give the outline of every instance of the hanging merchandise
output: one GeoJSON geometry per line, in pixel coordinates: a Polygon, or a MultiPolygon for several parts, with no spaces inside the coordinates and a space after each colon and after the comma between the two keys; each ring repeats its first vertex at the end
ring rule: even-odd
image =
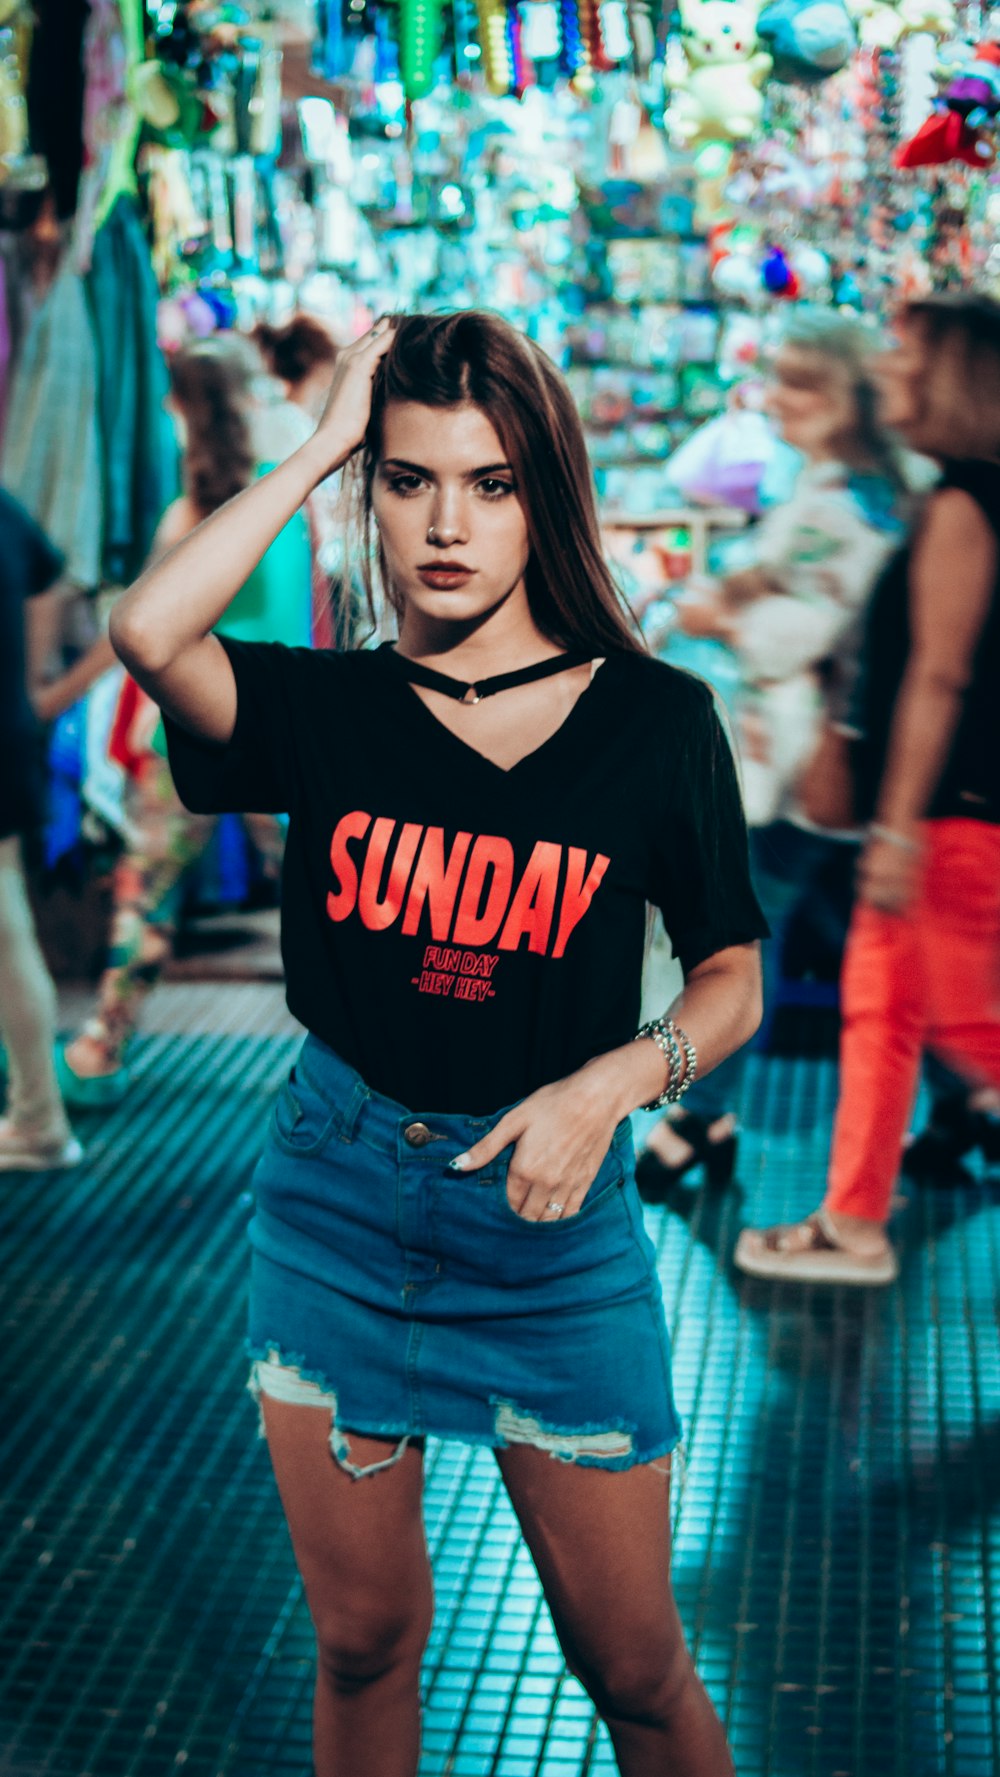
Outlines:
{"type": "Polygon", "coordinates": [[[773,58],[773,77],[779,81],[814,85],[846,66],[857,45],[857,35],[851,18],[841,0],[771,0],[761,11],[757,23],[758,38],[773,58]]]}
{"type": "Polygon", "coordinates": [[[649,75],[656,51],[657,20],[652,0],[627,0],[627,18],[631,44],[633,69],[640,80],[645,80],[649,75]]]}
{"type": "Polygon", "coordinates": [[[19,50],[19,38],[21,34],[16,27],[5,23],[0,30],[0,166],[5,170],[12,167],[25,155],[28,144],[28,118],[19,50]]]}
{"type": "Polygon", "coordinates": [[[101,578],[103,490],[102,455],[97,416],[98,365],[95,339],[83,281],[67,260],[36,311],[21,348],[11,388],[0,473],[3,485],[24,505],[65,558],[67,578],[80,588],[96,588],[101,578]]]}
{"type": "Polygon", "coordinates": [[[56,216],[65,221],[75,214],[80,176],[83,164],[83,137],[82,128],[84,91],[83,38],[88,9],[82,0],[49,0],[39,9],[32,37],[27,88],[27,104],[31,145],[47,164],[50,189],[56,216]]]}
{"type": "Polygon", "coordinates": [[[134,8],[117,0],[94,0],[85,32],[83,51],[85,82],[83,118],[84,162],[74,223],[74,251],[78,269],[85,272],[89,264],[94,235],[110,213],[120,194],[136,194],[134,162],[142,120],[131,90],[143,51],[141,27],[134,8]]]}
{"type": "Polygon", "coordinates": [[[434,66],[441,34],[440,0],[399,0],[400,20],[400,69],[406,99],[410,102],[424,97],[431,91],[434,81],[434,66]]]}
{"type": "Polygon", "coordinates": [[[963,58],[941,65],[941,92],[932,113],[914,136],[897,150],[896,164],[903,168],[942,164],[955,159],[980,170],[992,164],[996,157],[995,129],[1000,111],[1000,43],[986,42],[967,47],[963,58]]]}
{"type": "Polygon", "coordinates": [[[507,0],[476,0],[480,24],[483,74],[488,92],[500,96],[510,93],[515,82],[507,26],[507,0]]]}
{"type": "Polygon", "coordinates": [[[98,348],[98,392],[104,488],[103,575],[114,584],[127,584],[139,573],[149,553],[160,517],[177,490],[176,450],[171,423],[164,406],[169,389],[167,371],[157,343],[156,308],[158,294],[145,235],[134,199],[122,195],[95,238],[87,289],[98,348]]]}
{"type": "Polygon", "coordinates": [[[534,71],[525,51],[522,18],[520,5],[511,3],[507,9],[507,25],[508,47],[511,68],[512,90],[517,97],[522,97],[528,86],[534,84],[534,71]]]}
{"type": "MultiPolygon", "coordinates": [[[[460,78],[470,75],[473,67],[481,59],[480,30],[476,0],[452,0],[452,30],[456,75],[460,78]]],[[[537,4],[527,9],[531,14],[541,12],[541,0],[537,4]]],[[[530,56],[534,52],[529,48],[527,52],[530,56]]]]}
{"type": "Polygon", "coordinates": [[[583,43],[576,0],[559,0],[561,37],[559,64],[560,72],[572,80],[584,65],[586,58],[586,51],[583,43]]]}
{"type": "Polygon", "coordinates": [[[759,89],[771,66],[771,56],[757,49],[756,10],[742,0],[681,0],[682,41],[688,68],[682,83],[673,91],[666,119],[671,133],[687,146],[718,141],[737,141],[753,136],[761,121],[765,102],[759,89]]]}

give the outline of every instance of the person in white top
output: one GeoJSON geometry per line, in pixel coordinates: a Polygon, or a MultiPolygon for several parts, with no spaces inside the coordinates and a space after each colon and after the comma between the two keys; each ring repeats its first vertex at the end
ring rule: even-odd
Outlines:
{"type": "MultiPolygon", "coordinates": [[[[855,675],[861,619],[878,572],[902,539],[906,501],[903,474],[889,439],[878,427],[868,365],[875,343],[868,328],[852,314],[802,308],[791,312],[773,361],[768,407],[783,437],[805,459],[788,501],[769,510],[752,535],[750,564],[720,580],[694,582],[676,609],[683,633],[723,640],[736,656],[743,677],[735,724],[757,891],[772,928],[772,942],[765,946],[765,1034],[783,933],[796,906],[830,855],[830,839],[811,832],[796,803],[796,785],[812,757],[824,717],[846,709],[855,675]]],[[[743,1057],[736,1057],[691,1089],[682,1110],[657,1124],[648,1136],[645,1189],[654,1198],[683,1173],[701,1163],[712,1182],[726,1183],[735,1163],[743,1057]]]]}

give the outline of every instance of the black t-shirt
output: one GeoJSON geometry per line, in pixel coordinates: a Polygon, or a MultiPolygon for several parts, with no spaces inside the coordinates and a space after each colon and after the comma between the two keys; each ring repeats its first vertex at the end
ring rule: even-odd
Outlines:
{"type": "Polygon", "coordinates": [[[495,766],[440,723],[382,651],[336,653],[224,640],[237,681],[237,721],[229,745],[205,743],[167,721],[170,763],[181,798],[193,811],[288,811],[290,818],[283,883],[282,943],[290,1010],[356,1069],[372,1088],[413,1110],[490,1114],[630,1039],[638,1026],[647,902],[660,907],[679,960],[689,969],[725,946],[751,941],[767,931],[749,879],[746,836],[732,755],[707,685],[642,655],[609,657],[555,735],[508,771],[495,766]]]}
{"type": "Polygon", "coordinates": [[[24,600],[48,590],[61,574],[64,560],[27,512],[7,493],[0,489],[0,763],[0,839],[28,831],[40,821],[43,803],[44,775],[39,728],[27,695],[24,600]]]}
{"type": "MultiPolygon", "coordinates": [[[[908,544],[889,560],[874,590],[868,612],[859,682],[852,718],[860,736],[853,749],[858,819],[869,819],[874,812],[886,763],[896,702],[912,645],[910,576],[912,545],[908,544]]],[[[930,818],[970,818],[1000,823],[1000,554],[991,605],[974,655],[972,681],[964,694],[962,711],[943,771],[927,813],[930,818]]],[[[1000,542],[1000,464],[969,460],[948,463],[939,488],[961,488],[976,501],[1000,542]]]]}

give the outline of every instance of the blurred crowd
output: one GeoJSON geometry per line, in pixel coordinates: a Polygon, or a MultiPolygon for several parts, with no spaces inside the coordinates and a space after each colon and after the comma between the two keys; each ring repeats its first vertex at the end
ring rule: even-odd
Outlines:
{"type": "MultiPolygon", "coordinates": [[[[768,1043],[790,924],[833,874],[855,884],[842,941],[840,1093],[824,1202],[799,1223],[743,1232],[735,1261],[751,1275],[874,1285],[892,1281],[898,1262],[886,1225],[900,1165],[924,1180],[943,1181],[972,1149],[1000,1160],[1000,602],[997,598],[1000,513],[1000,306],[967,295],[907,306],[883,338],[854,314],[792,308],[770,364],[765,406],[786,470],[716,574],[650,586],[634,604],[655,650],[709,674],[725,696],[742,773],[755,883],[772,931],[764,950],[766,1015],[758,1042],[768,1043]],[[914,1141],[909,1129],[922,1066],[932,1091],[930,1121],[914,1141]]],[[[83,1157],[66,1109],[117,1104],[129,1088],[129,1050],[146,996],[170,958],[187,880],[211,842],[215,820],[186,812],[171,783],[157,710],[116,663],[104,632],[69,646],[73,590],[66,563],[21,503],[0,492],[0,1006],[8,1101],[0,1127],[0,1170],[70,1167],[83,1157]],[[119,844],[107,960],[84,1027],[56,1045],[56,998],[32,919],[26,879],[45,814],[52,728],[74,714],[108,765],[105,793],[119,844]]],[[[307,438],[319,415],[337,350],[323,322],[303,314],[249,338],[218,334],[170,353],[167,406],[181,463],[180,491],[161,516],[151,553],[163,552],[307,438]]],[[[342,549],[336,481],[323,485],[281,535],[224,617],[225,633],[241,638],[329,648],[359,641],[350,569],[342,549]]],[[[737,1166],[745,1052],[707,1076],[648,1135],[640,1182],[652,1201],[688,1172],[724,1186],[737,1166]]],[[[282,816],[243,816],[262,879],[276,882],[285,834],[282,816]]]]}

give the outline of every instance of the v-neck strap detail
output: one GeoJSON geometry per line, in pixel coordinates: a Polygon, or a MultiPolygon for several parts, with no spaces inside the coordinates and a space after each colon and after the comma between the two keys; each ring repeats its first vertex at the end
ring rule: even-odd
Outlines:
{"type": "Polygon", "coordinates": [[[608,659],[602,662],[600,671],[592,671],[591,677],[556,729],[537,745],[509,766],[501,765],[445,724],[419,695],[407,677],[385,662],[386,650],[379,648],[377,657],[389,666],[385,676],[395,684],[402,698],[411,706],[416,706],[416,721],[431,724],[438,734],[444,736],[444,746],[454,745],[470,760],[505,779],[511,779],[557,751],[581,724],[588,709],[592,709],[597,686],[609,682],[608,659]]]}
{"type": "Polygon", "coordinates": [[[381,652],[408,681],[438,692],[460,703],[474,705],[493,695],[567,672],[588,663],[588,655],[578,652],[569,652],[544,658],[525,667],[474,681],[462,681],[427,666],[422,662],[402,654],[393,642],[382,643],[381,652]]]}

